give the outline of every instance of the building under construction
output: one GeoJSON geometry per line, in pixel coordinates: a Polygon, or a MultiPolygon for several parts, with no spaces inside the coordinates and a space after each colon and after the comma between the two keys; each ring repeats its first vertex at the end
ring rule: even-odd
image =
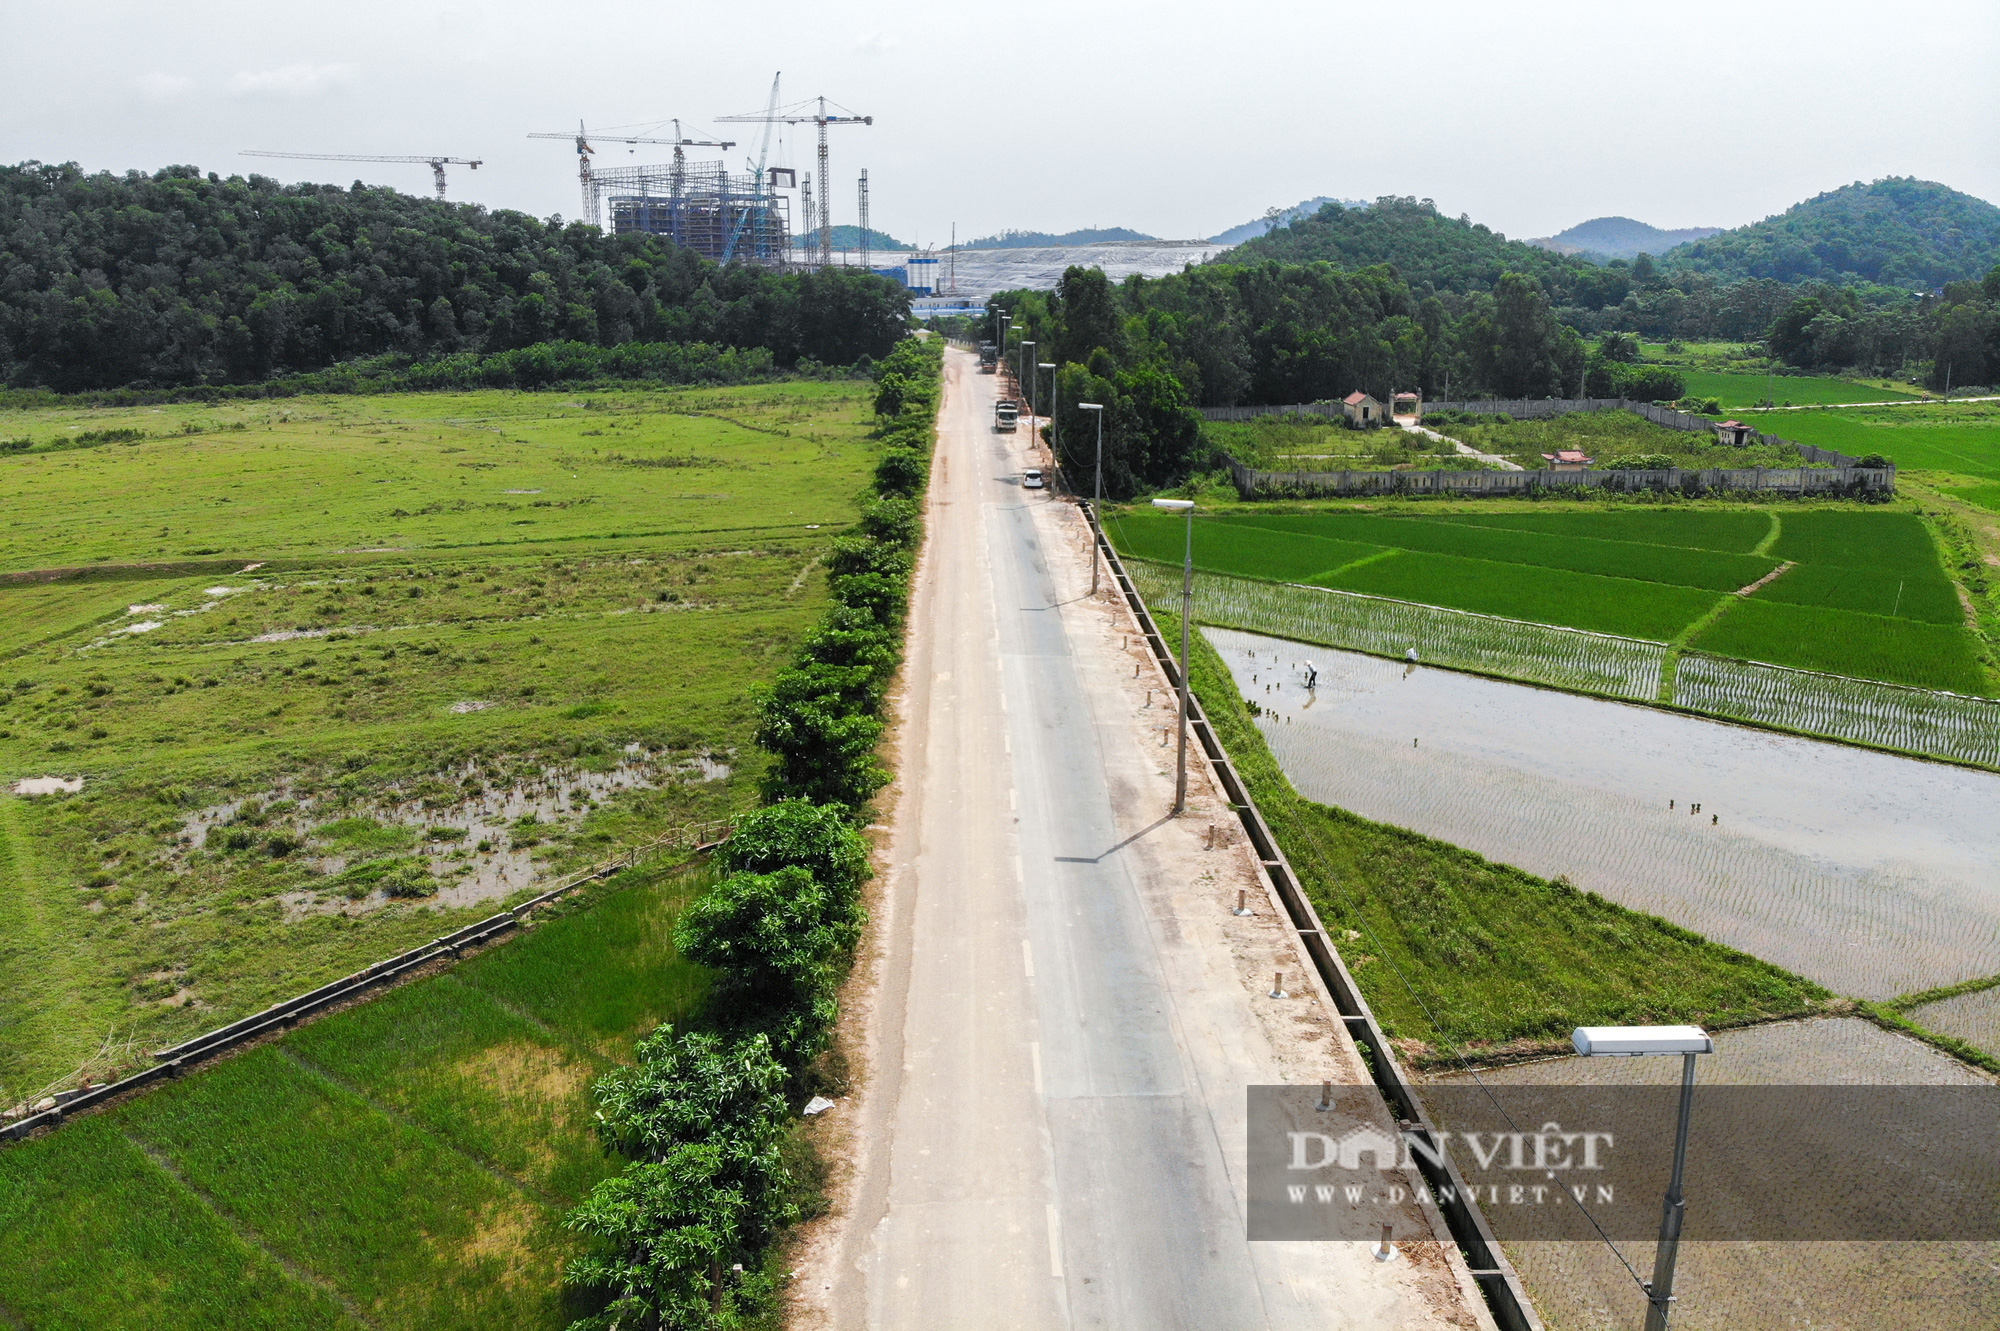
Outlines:
{"type": "Polygon", "coordinates": [[[670,164],[610,168],[593,172],[590,178],[612,233],[642,232],[666,237],[714,261],[783,266],[791,256],[788,201],[754,174],[729,174],[722,162],[677,162],[670,164]]]}

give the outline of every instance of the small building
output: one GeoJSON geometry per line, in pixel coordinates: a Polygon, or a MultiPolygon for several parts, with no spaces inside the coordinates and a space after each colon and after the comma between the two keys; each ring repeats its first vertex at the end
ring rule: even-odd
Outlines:
{"type": "Polygon", "coordinates": [[[1421,418],[1421,394],[1416,392],[1399,392],[1392,395],[1392,414],[1397,417],[1421,418]]]}
{"type": "Polygon", "coordinates": [[[1719,444],[1740,448],[1747,446],[1751,441],[1750,436],[1756,432],[1753,427],[1734,420],[1728,420],[1714,424],[1719,444]]]}
{"type": "Polygon", "coordinates": [[[1364,426],[1381,425],[1386,419],[1386,413],[1382,404],[1371,396],[1358,390],[1343,399],[1344,410],[1348,420],[1364,426]]]}
{"type": "Polygon", "coordinates": [[[1587,470],[1595,460],[1578,450],[1560,450],[1554,454],[1541,454],[1543,458],[1550,463],[1550,468],[1558,472],[1587,470]]]}

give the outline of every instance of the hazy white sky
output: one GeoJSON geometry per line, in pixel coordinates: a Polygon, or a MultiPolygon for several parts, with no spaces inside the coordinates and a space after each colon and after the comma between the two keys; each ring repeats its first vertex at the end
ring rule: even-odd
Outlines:
{"type": "MultiPolygon", "coordinates": [[[[453,170],[452,197],[546,215],[578,212],[572,150],[527,132],[681,118],[697,136],[750,139],[728,155],[738,170],[757,127],[712,125],[713,116],[760,109],[779,69],[786,101],[821,92],[877,122],[833,132],[835,221],[853,221],[856,172],[870,169],[874,224],[907,242],[1000,231],[1122,225],[1168,238],[1201,237],[1306,196],[1424,195],[1513,236],[1543,235],[1598,215],[1623,214],[1665,227],[1744,224],[1849,181],[1909,173],[2000,202],[2000,5],[1988,0],[1758,0],[1609,3],[1405,0],[1212,4],[1026,0],[977,6],[874,0],[847,3],[377,0],[243,4],[226,0],[101,0],[85,5],[0,1],[0,160],[66,161],[117,170],[193,162],[205,169],[430,189],[428,167],[245,160],[241,148],[483,157],[480,171],[453,170]]],[[[787,145],[790,164],[809,169],[812,145],[802,133],[787,145]]],[[[601,165],[647,161],[607,146],[601,165]]]]}

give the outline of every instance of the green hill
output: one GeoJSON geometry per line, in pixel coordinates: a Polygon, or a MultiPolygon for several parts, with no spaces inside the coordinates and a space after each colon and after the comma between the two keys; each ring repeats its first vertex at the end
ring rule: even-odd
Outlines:
{"type": "MultiPolygon", "coordinates": [[[[839,224],[831,227],[831,243],[834,250],[858,250],[862,237],[861,227],[851,224],[839,224]]],[[[912,248],[893,237],[869,227],[868,231],[870,251],[903,251],[912,248]]]]}
{"type": "Polygon", "coordinates": [[[1854,183],[1804,201],[1780,215],[1676,248],[1662,264],[1670,272],[1704,273],[1724,282],[1761,277],[1785,282],[1822,281],[1850,285],[1864,282],[1928,290],[1952,281],[1981,277],[2000,262],[2000,207],[1933,182],[1891,177],[1870,184],[1854,183]]]}
{"type": "Polygon", "coordinates": [[[1503,273],[1516,272],[1540,278],[1557,304],[1595,308],[1621,300],[1626,291],[1624,273],[1511,239],[1465,217],[1454,219],[1440,214],[1430,200],[1384,196],[1364,209],[1333,204],[1234,248],[1223,261],[1236,266],[1271,260],[1290,263],[1327,262],[1348,270],[1390,263],[1411,287],[1420,291],[1426,286],[1462,293],[1492,289],[1503,273]]]}

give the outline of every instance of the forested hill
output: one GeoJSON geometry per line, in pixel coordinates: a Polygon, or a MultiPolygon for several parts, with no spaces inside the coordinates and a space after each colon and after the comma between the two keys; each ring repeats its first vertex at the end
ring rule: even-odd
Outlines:
{"type": "Polygon", "coordinates": [[[221,178],[182,166],[120,176],[32,162],[0,169],[0,384],[67,390],[250,382],[391,351],[427,357],[457,351],[500,351],[546,341],[707,343],[769,350],[782,366],[806,357],[832,365],[885,354],[904,331],[908,297],[890,280],[836,269],[805,277],[714,265],[668,242],[645,236],[608,236],[579,222],[559,227],[523,214],[407,196],[385,188],[281,184],[261,176],[221,178]]]}
{"type": "Polygon", "coordinates": [[[1675,249],[1663,265],[1672,271],[1702,273],[1726,282],[1755,277],[1787,282],[1820,281],[1849,285],[1864,282],[1927,291],[1953,281],[1980,278],[2000,262],[2000,208],[1937,183],[1908,178],[1887,178],[1868,184],[1855,183],[1802,202],[1782,214],[1675,249]]]}
{"type": "Polygon", "coordinates": [[[1538,277],[1560,304],[1596,308],[1615,303],[1625,295],[1624,277],[1583,261],[1509,239],[1467,219],[1443,217],[1429,200],[1385,196],[1367,208],[1349,208],[1334,204],[1238,246],[1221,261],[1236,265],[1268,260],[1296,263],[1326,261],[1347,271],[1388,262],[1410,286],[1461,293],[1490,290],[1507,271],[1538,277]]]}

